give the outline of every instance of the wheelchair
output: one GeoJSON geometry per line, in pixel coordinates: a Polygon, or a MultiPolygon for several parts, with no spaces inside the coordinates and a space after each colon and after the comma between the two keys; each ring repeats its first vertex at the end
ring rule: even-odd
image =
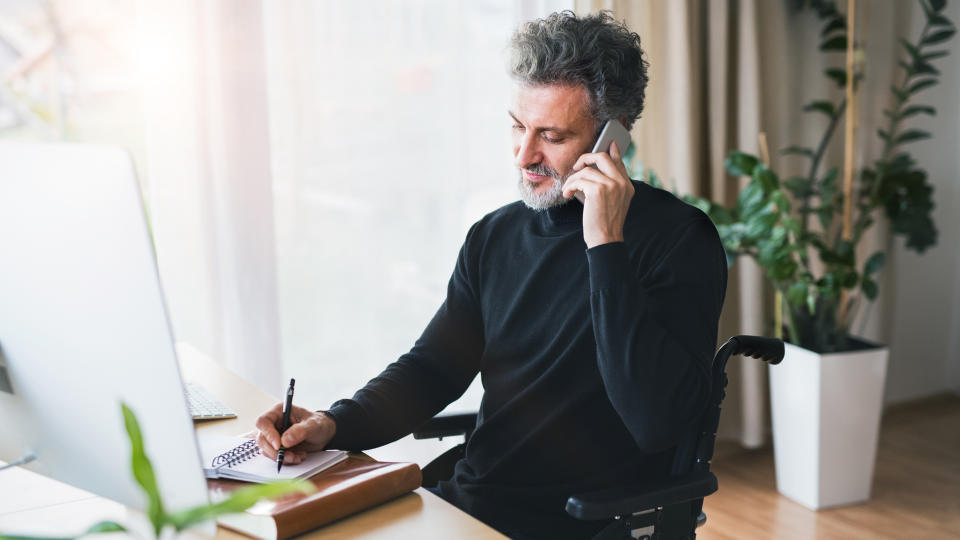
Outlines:
{"type": "MultiPolygon", "coordinates": [[[[587,493],[573,494],[567,500],[565,510],[572,517],[584,520],[611,520],[609,524],[596,535],[592,540],[621,540],[632,538],[655,540],[695,539],[697,528],[706,523],[706,516],[702,510],[703,498],[718,490],[717,477],[709,470],[727,381],[725,369],[730,356],[744,355],[760,359],[772,365],[780,363],[784,355],[784,343],[779,339],[740,335],[731,338],[720,347],[713,359],[711,378],[711,394],[706,409],[700,417],[698,429],[679,444],[675,453],[671,476],[660,482],[621,486],[587,493]]],[[[466,444],[476,425],[477,413],[436,415],[414,432],[414,438],[423,439],[465,435],[465,442],[449,450],[432,461],[423,469],[423,486],[432,487],[452,476],[455,463],[463,457],[466,444]]]]}

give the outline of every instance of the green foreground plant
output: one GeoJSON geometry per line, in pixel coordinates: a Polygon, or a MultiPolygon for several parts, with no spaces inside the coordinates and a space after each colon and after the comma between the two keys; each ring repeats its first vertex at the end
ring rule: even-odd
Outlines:
{"type": "MultiPolygon", "coordinates": [[[[236,490],[225,500],[171,513],[166,511],[157,484],[152,464],[145,451],[142,433],[136,416],[126,404],[121,403],[124,424],[131,444],[131,467],[134,478],[145,494],[148,504],[146,513],[152,526],[155,538],[159,538],[162,531],[170,526],[177,532],[226,514],[243,512],[264,498],[275,498],[294,493],[311,493],[316,489],[311,482],[300,480],[286,480],[263,484],[256,484],[236,490]]],[[[73,538],[79,538],[86,535],[98,533],[129,532],[127,528],[118,523],[110,521],[101,521],[73,538]]],[[[49,537],[15,536],[0,534],[0,540],[68,540],[67,538],[49,537]]]]}
{"type": "MultiPolygon", "coordinates": [[[[858,172],[859,181],[853,193],[852,237],[846,240],[841,233],[844,195],[837,182],[838,167],[821,172],[821,161],[847,105],[846,99],[813,101],[802,109],[806,112],[827,115],[828,124],[816,147],[790,146],[781,153],[801,155],[810,161],[805,175],[783,179],[756,156],[733,150],[724,162],[727,172],[736,177],[745,176],[751,179],[731,207],[688,195],[682,198],[706,212],[717,227],[731,265],[739,255],[755,259],[785,301],[785,322],[790,342],[823,353],[847,348],[849,325],[857,306],[858,292],[871,302],[879,295],[875,275],[885,262],[884,251],[874,252],[862,265],[858,265],[855,249],[881,210],[890,221],[892,233],[906,237],[906,247],[921,253],[936,243],[937,231],[931,217],[933,188],[927,181],[927,174],[902,147],[910,143],[932,137],[928,131],[903,128],[906,118],[937,114],[933,106],[911,104],[915,95],[937,84],[940,72],[932,63],[948,55],[947,50],[930,50],[954,37],[954,24],[942,13],[946,0],[919,0],[927,20],[916,41],[898,40],[906,55],[899,63],[902,76],[898,85],[890,86],[894,105],[883,113],[890,121],[875,134],[884,142],[878,159],[858,172]],[[812,254],[823,264],[813,264],[812,254]]],[[[810,3],[824,23],[820,50],[829,54],[847,49],[846,20],[832,2],[814,1],[810,3]]],[[[843,88],[848,77],[844,69],[826,68],[825,75],[843,88]]],[[[861,84],[862,71],[854,73],[854,84],[861,84]]]]}

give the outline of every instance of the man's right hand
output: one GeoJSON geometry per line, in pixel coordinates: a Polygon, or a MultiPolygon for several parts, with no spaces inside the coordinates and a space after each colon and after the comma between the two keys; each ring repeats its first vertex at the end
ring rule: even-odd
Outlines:
{"type": "Polygon", "coordinates": [[[286,448],[284,464],[296,464],[302,462],[308,452],[323,450],[336,432],[336,422],[324,413],[307,410],[301,407],[293,406],[290,412],[291,426],[283,433],[282,440],[278,431],[282,418],[282,403],[279,403],[258,418],[255,425],[259,432],[256,439],[262,454],[275,461],[280,445],[286,448]]]}

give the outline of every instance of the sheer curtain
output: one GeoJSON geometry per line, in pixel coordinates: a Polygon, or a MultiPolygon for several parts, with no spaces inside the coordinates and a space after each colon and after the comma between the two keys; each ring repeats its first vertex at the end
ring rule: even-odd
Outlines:
{"type": "MultiPolygon", "coordinates": [[[[406,1],[402,2],[300,2],[264,3],[271,146],[283,367],[287,377],[296,377],[320,407],[351,393],[411,347],[444,298],[448,279],[468,227],[483,215],[517,198],[508,131],[509,82],[505,69],[505,46],[516,23],[536,11],[555,8],[551,3],[406,1]]],[[[475,408],[479,402],[480,386],[475,383],[461,407],[475,408]]]]}
{"type": "MultiPolygon", "coordinates": [[[[297,377],[298,402],[320,408],[350,394],[411,347],[443,299],[460,245],[469,226],[484,214],[517,199],[516,173],[512,165],[507,111],[510,85],[505,66],[508,37],[519,22],[573,5],[567,1],[447,1],[313,2],[210,1],[199,5],[183,0],[160,4],[142,0],[139,11],[144,72],[150,199],[160,265],[177,337],[194,344],[276,396],[285,378],[297,377]]],[[[458,408],[476,408],[481,391],[476,384],[458,408]]]]}
{"type": "Polygon", "coordinates": [[[274,230],[262,20],[258,0],[196,3],[188,0],[176,0],[163,3],[141,0],[137,7],[143,85],[147,157],[148,198],[160,272],[176,339],[190,343],[276,396],[281,393],[281,373],[274,230]]]}

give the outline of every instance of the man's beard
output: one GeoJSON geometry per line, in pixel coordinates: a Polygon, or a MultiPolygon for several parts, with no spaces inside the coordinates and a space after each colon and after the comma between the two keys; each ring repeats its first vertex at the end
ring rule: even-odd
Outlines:
{"type": "Polygon", "coordinates": [[[536,211],[542,211],[552,207],[563,205],[567,202],[562,193],[562,188],[566,178],[562,177],[554,170],[541,164],[536,165],[519,170],[519,179],[518,186],[522,200],[526,206],[536,211]],[[549,189],[543,193],[537,193],[532,182],[526,179],[523,174],[524,169],[534,174],[550,176],[553,181],[549,189]]]}

